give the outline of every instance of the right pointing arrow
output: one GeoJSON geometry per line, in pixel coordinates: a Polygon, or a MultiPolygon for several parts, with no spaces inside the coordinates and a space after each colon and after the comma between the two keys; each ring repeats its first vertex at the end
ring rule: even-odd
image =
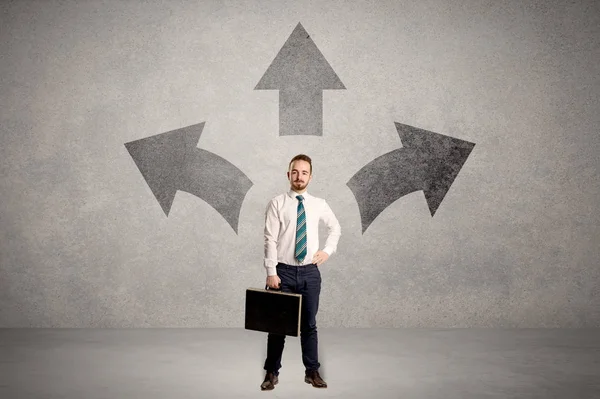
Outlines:
{"type": "Polygon", "coordinates": [[[254,90],[279,90],[279,114],[280,128],[279,135],[309,135],[322,136],[323,126],[323,90],[330,89],[346,89],[343,84],[301,24],[299,23],[281,49],[256,86],[254,90]]]}
{"type": "Polygon", "coordinates": [[[470,142],[413,127],[399,123],[395,124],[404,148],[394,150],[377,158],[365,166],[351,178],[347,184],[353,193],[358,203],[361,216],[362,228],[363,233],[380,213],[398,199],[414,191],[423,190],[432,216],[433,216],[473,148],[475,144],[470,142]]]}

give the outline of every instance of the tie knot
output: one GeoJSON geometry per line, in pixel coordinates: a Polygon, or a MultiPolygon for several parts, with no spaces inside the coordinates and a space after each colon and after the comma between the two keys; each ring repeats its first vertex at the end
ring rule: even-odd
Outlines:
{"type": "Polygon", "coordinates": [[[295,197],[301,202],[304,200],[302,199],[304,199],[302,195],[299,195],[295,197]]]}

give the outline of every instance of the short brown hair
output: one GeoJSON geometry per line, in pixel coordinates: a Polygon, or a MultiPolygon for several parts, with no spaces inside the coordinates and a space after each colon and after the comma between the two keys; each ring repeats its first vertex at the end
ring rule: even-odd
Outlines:
{"type": "Polygon", "coordinates": [[[288,170],[290,168],[293,163],[294,162],[298,160],[306,161],[310,166],[310,173],[312,176],[312,161],[310,157],[304,154],[298,154],[292,158],[288,166],[288,170]]]}

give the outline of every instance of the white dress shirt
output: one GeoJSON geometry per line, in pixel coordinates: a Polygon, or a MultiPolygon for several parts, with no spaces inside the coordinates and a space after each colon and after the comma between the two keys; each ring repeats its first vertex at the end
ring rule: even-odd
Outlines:
{"type": "Polygon", "coordinates": [[[325,200],[311,195],[306,192],[299,194],[291,190],[286,193],[274,197],[267,206],[265,214],[264,243],[264,265],[268,276],[276,275],[276,266],[279,262],[291,265],[302,266],[312,263],[312,257],[319,249],[319,222],[323,221],[328,229],[328,234],[323,251],[330,255],[336,251],[338,242],[341,235],[341,227],[333,212],[325,200]],[[295,197],[302,194],[306,217],[307,245],[307,252],[304,262],[300,263],[294,258],[296,235],[297,211],[299,201],[295,197]]]}

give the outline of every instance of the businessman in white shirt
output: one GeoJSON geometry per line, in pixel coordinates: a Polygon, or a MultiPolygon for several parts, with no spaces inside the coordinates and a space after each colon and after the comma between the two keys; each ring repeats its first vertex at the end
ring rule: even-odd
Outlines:
{"type": "MultiPolygon", "coordinates": [[[[287,172],[290,188],[288,192],[277,196],[270,201],[266,209],[264,235],[264,264],[267,274],[266,285],[270,288],[302,295],[302,301],[300,335],[303,363],[305,367],[305,381],[317,388],[327,388],[326,384],[319,374],[318,341],[316,321],[321,287],[321,277],[319,267],[336,251],[341,232],[341,227],[333,212],[325,200],[311,195],[307,192],[307,187],[312,178],[312,162],[309,156],[300,153],[290,161],[287,172]],[[328,235],[323,249],[319,249],[319,224],[320,220],[327,226],[328,235]]],[[[278,382],[278,378],[286,335],[268,334],[267,345],[267,355],[264,366],[266,373],[261,390],[272,390],[278,382]]]]}

